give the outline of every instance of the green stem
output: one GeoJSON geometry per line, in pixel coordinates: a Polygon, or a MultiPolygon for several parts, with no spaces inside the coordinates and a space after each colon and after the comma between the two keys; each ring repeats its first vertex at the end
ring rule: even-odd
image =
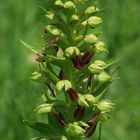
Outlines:
{"type": "Polygon", "coordinates": [[[99,133],[98,140],[101,140],[101,136],[102,128],[102,122],[100,122],[99,127],[99,133]]]}

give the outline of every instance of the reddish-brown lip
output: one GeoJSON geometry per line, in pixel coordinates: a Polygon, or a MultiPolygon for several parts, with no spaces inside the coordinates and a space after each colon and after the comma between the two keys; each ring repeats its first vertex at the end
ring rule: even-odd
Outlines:
{"type": "Polygon", "coordinates": [[[74,113],[74,118],[77,120],[81,120],[83,117],[85,113],[85,108],[80,106],[78,106],[74,113]]]}
{"type": "Polygon", "coordinates": [[[78,92],[75,90],[71,88],[67,91],[69,95],[69,96],[74,103],[76,103],[78,100],[78,92]]]}

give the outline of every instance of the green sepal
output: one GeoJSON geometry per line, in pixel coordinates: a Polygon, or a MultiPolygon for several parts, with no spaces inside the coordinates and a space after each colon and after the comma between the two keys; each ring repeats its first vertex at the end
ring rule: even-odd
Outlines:
{"type": "Polygon", "coordinates": [[[45,123],[39,122],[33,122],[24,120],[24,122],[23,120],[24,124],[31,128],[36,130],[50,138],[54,139],[55,137],[57,139],[61,134],[57,132],[54,128],[51,128],[53,127],[45,123]]]}

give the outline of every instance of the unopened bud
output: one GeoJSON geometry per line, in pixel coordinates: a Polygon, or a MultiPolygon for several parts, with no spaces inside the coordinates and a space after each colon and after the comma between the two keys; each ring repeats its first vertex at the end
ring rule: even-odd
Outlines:
{"type": "Polygon", "coordinates": [[[93,16],[89,18],[87,22],[88,22],[88,23],[91,27],[95,27],[101,23],[102,23],[102,19],[101,18],[96,16],[93,16]]]}
{"type": "Polygon", "coordinates": [[[112,110],[114,105],[114,103],[111,103],[113,102],[106,100],[101,101],[98,105],[97,103],[97,108],[102,112],[108,112],[112,110]]]}
{"type": "Polygon", "coordinates": [[[85,14],[91,14],[100,10],[98,8],[94,6],[92,6],[88,7],[85,11],[85,14]]]}
{"type": "Polygon", "coordinates": [[[75,8],[75,4],[71,1],[68,1],[64,3],[64,7],[67,9],[74,9],[75,8]]]}
{"type": "Polygon", "coordinates": [[[109,81],[111,77],[109,74],[104,71],[100,73],[99,76],[99,81],[102,83],[109,81]]]}
{"type": "Polygon", "coordinates": [[[58,83],[57,81],[56,88],[59,92],[60,91],[64,88],[65,92],[66,91],[71,88],[72,88],[72,85],[70,81],[66,80],[60,80],[58,83]]]}
{"type": "Polygon", "coordinates": [[[84,39],[85,42],[91,44],[97,43],[98,39],[94,34],[88,34],[90,35],[86,35],[84,39]]]}
{"type": "Polygon", "coordinates": [[[68,57],[72,57],[77,56],[80,52],[80,50],[76,47],[72,46],[74,47],[70,47],[65,50],[65,55],[68,57]]]}

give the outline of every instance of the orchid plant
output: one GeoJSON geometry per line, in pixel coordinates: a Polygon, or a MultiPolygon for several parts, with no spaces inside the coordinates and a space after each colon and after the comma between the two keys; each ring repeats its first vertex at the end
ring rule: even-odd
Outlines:
{"type": "Polygon", "coordinates": [[[110,117],[108,113],[112,110],[114,103],[106,99],[105,95],[105,91],[110,84],[115,80],[114,75],[115,69],[109,75],[108,69],[111,65],[117,62],[117,59],[101,60],[99,56],[109,52],[106,47],[105,43],[99,40],[100,34],[97,30],[97,28],[103,21],[99,14],[105,10],[97,8],[97,3],[92,0],[53,0],[53,5],[48,12],[45,9],[46,15],[46,20],[47,24],[44,30],[45,44],[40,51],[36,49],[26,43],[21,41],[23,45],[24,45],[32,51],[38,55],[36,60],[39,66],[39,70],[33,73],[31,79],[43,85],[41,96],[44,102],[44,103],[36,107],[35,111],[39,114],[43,114],[48,117],[47,123],[40,122],[24,121],[26,125],[38,131],[40,135],[33,140],[87,140],[91,138],[97,128],[99,129],[99,135],[98,140],[102,139],[101,138],[101,126],[102,122],[108,120],[110,117]]]}

